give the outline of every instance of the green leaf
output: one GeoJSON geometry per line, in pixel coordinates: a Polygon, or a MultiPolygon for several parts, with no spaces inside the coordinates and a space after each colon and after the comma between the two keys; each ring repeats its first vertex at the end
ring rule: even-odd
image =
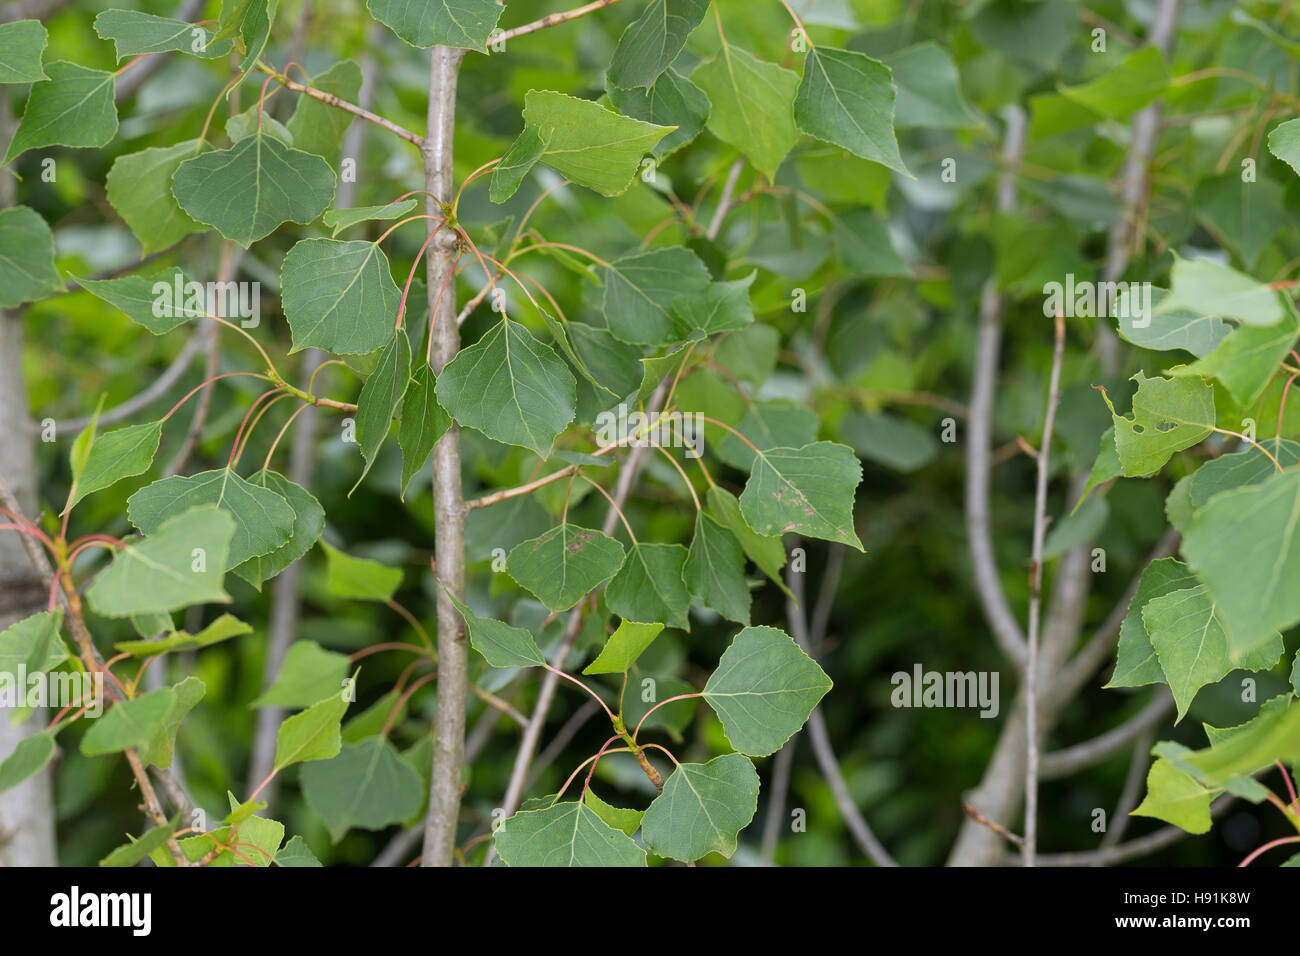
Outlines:
{"type": "MultiPolygon", "coordinates": [[[[333,106],[315,97],[305,95],[300,97],[286,125],[296,148],[332,160],[339,156],[343,135],[353,118],[351,113],[333,106]]],[[[312,78],[310,86],[348,102],[357,101],[362,83],[361,68],[352,60],[344,60],[334,64],[327,70],[312,78]]]]}
{"type": "Polygon", "coordinates": [[[199,144],[197,140],[187,140],[165,148],[151,148],[117,157],[106,178],[107,197],[109,202],[127,224],[140,243],[144,255],[167,248],[190,234],[200,231],[204,228],[182,209],[172,192],[172,178],[182,162],[196,155],[199,144]]]}
{"type": "Polygon", "coordinates": [[[887,225],[880,215],[869,209],[856,209],[831,216],[832,235],[838,256],[846,268],[865,277],[906,277],[912,275],[912,271],[894,249],[887,225]]]}
{"type": "Polygon", "coordinates": [[[1132,401],[1132,416],[1126,417],[1118,415],[1103,388],[1102,395],[1110,409],[1114,425],[1114,440],[1122,475],[1129,477],[1150,476],[1159,471],[1174,453],[1197,444],[1214,430],[1216,419],[1212,386],[1198,379],[1184,378],[1147,378],[1141,371],[1131,379],[1139,384],[1132,401]]]}
{"type": "Polygon", "coordinates": [[[759,780],[751,760],[742,754],[735,753],[717,757],[705,764],[687,763],[678,765],[666,782],[663,791],[649,806],[642,819],[642,836],[647,848],[654,854],[686,862],[697,860],[714,851],[729,858],[737,848],[739,831],[748,825],[756,812],[759,780]]]}
{"type": "Polygon", "coordinates": [[[80,749],[84,756],[97,756],[143,746],[165,731],[166,721],[175,700],[175,692],[170,688],[163,688],[132,699],[117,702],[101,717],[95,721],[82,739],[80,749]]]}
{"type": "Polygon", "coordinates": [[[38,82],[49,79],[42,69],[42,56],[48,41],[48,33],[39,20],[26,19],[0,25],[0,84],[22,84],[38,82]]]}
{"type": "Polygon", "coordinates": [[[330,759],[341,751],[340,725],[347,708],[342,692],[336,689],[330,696],[283,721],[277,733],[274,768],[278,771],[294,763],[330,759]]]}
{"type": "Polygon", "coordinates": [[[1048,560],[1090,541],[1098,535],[1105,526],[1110,513],[1109,505],[1104,497],[1097,497],[1089,500],[1079,508],[1063,516],[1051,526],[1043,546],[1042,559],[1048,560]]]}
{"type": "Polygon", "coordinates": [[[285,257],[281,275],[284,312],[293,336],[293,351],[313,346],[339,354],[367,354],[391,342],[401,294],[391,276],[389,261],[377,243],[308,238],[297,242],[285,257]]]}
{"type": "Polygon", "coordinates": [[[531,634],[523,628],[515,627],[494,619],[479,617],[443,587],[449,599],[461,615],[466,625],[471,645],[493,667],[513,667],[546,666],[546,661],[531,634]]]}
{"type": "Polygon", "coordinates": [[[171,766],[176,736],[181,722],[188,712],[202,699],[206,692],[206,685],[197,677],[191,676],[170,688],[174,696],[163,725],[159,732],[154,735],[148,743],[141,746],[140,753],[141,761],[147,765],[153,765],[164,769],[171,766]]]}
{"type": "Polygon", "coordinates": [[[260,128],[263,133],[290,147],[295,145],[294,136],[285,125],[255,103],[244,111],[230,117],[225,124],[226,133],[232,143],[236,143],[250,136],[256,135],[260,128]]]}
{"type": "Polygon", "coordinates": [[[265,581],[279,574],[307,553],[320,537],[325,525],[325,513],[318,500],[305,489],[277,472],[262,469],[248,480],[251,485],[271,491],[285,499],[295,515],[288,540],[278,548],[266,554],[252,557],[231,570],[259,590],[265,581]]]}
{"type": "Polygon", "coordinates": [[[5,683],[16,684],[16,675],[24,668],[28,674],[49,671],[58,666],[69,657],[60,634],[62,612],[57,609],[53,612],[40,612],[17,621],[0,632],[0,674],[5,676],[5,683]]]}
{"type": "Polygon", "coordinates": [[[690,631],[688,612],[690,601],[684,579],[684,568],[688,553],[686,548],[678,544],[652,543],[634,543],[620,570],[606,587],[605,596],[610,610],[622,617],[637,621],[662,621],[669,626],[690,631]]]}
{"type": "Polygon", "coordinates": [[[528,448],[544,459],[548,456],[556,437],[574,418],[576,403],[576,381],[564,362],[547,346],[539,341],[523,326],[504,318],[473,345],[461,350],[437,378],[436,393],[439,403],[460,425],[475,428],[493,440],[528,448]]]}
{"type": "Polygon", "coordinates": [[[93,280],[72,276],[72,280],[96,297],[109,304],[156,336],[172,331],[192,318],[206,313],[188,308],[184,301],[187,296],[181,295],[182,301],[175,307],[168,307],[177,300],[173,292],[178,286],[183,290],[188,281],[177,267],[173,267],[148,277],[130,276],[115,279],[93,280]],[[165,293],[161,287],[165,285],[172,293],[165,293]]]}
{"type": "Polygon", "coordinates": [[[607,76],[608,82],[617,88],[644,88],[652,85],[680,53],[689,35],[701,22],[709,7],[709,0],[652,0],[641,15],[623,33],[613,53],[607,76]]]}
{"type": "Polygon", "coordinates": [[[1298,173],[1300,173],[1300,120],[1292,119],[1280,124],[1270,131],[1268,138],[1268,146],[1273,155],[1287,164],[1298,173]]]}
{"type": "Polygon", "coordinates": [[[118,119],[114,102],[115,74],[57,60],[44,66],[50,78],[33,84],[23,116],[7,150],[4,163],[30,149],[54,145],[82,148],[104,146],[114,138],[118,129],[118,119]]]}
{"type": "Polygon", "coordinates": [[[862,477],[861,466],[851,449],[841,444],[822,441],[795,448],[778,448],[762,451],[757,455],[751,474],[739,499],[740,508],[747,523],[759,534],[781,534],[792,531],[806,536],[843,543],[864,550],[854,530],[853,519],[854,492],[862,477]]]}
{"type": "Polygon", "coordinates": [[[0,794],[13,788],[42,770],[52,758],[55,752],[54,734],[48,730],[22,738],[16,747],[0,764],[0,794]]]}
{"type": "Polygon", "coordinates": [[[660,126],[677,127],[661,140],[652,150],[660,159],[665,158],[694,140],[704,128],[710,114],[710,103],[703,91],[670,67],[663,72],[649,88],[622,89],[607,83],[607,93],[613,106],[624,115],[660,126]]]}
{"type": "Polygon", "coordinates": [[[740,544],[730,531],[709,515],[702,511],[697,514],[694,535],[683,570],[684,579],[690,593],[706,607],[713,609],[727,619],[749,625],[751,597],[744,575],[744,556],[740,544]]]}
{"type": "Polygon", "coordinates": [[[1271,639],[1274,631],[1284,631],[1300,621],[1300,589],[1293,586],[1300,572],[1300,469],[1293,468],[1262,482],[1219,494],[1196,512],[1191,529],[1185,534],[1182,549],[1189,563],[1209,590],[1229,631],[1229,654],[1236,659],[1271,639]]]}
{"type": "Polygon", "coordinates": [[[1115,67],[1092,81],[1078,86],[1060,86],[1062,95],[1102,116],[1123,121],[1159,97],[1169,85],[1169,74],[1163,54],[1156,45],[1147,45],[1131,54],[1115,67]]]}
{"type": "Polygon", "coordinates": [[[318,155],[291,148],[260,130],[227,149],[212,151],[181,162],[173,175],[172,191],[183,210],[196,220],[215,227],[223,237],[247,247],[289,221],[306,224],[317,218],[329,205],[334,196],[335,175],[329,164],[318,155]]]}
{"type": "Polygon", "coordinates": [[[450,427],[452,419],[437,401],[435,374],[426,363],[420,362],[412,375],[403,400],[398,438],[402,456],[401,496],[403,500],[407,486],[428,460],[434,446],[450,427]]]}
{"type": "Polygon", "coordinates": [[[1194,834],[1206,833],[1211,829],[1210,805],[1216,793],[1203,786],[1165,759],[1158,759],[1152,765],[1147,778],[1148,793],[1142,803],[1132,811],[1133,815],[1152,817],[1172,824],[1194,834]]]}
{"type": "Polygon", "coordinates": [[[1229,649],[1237,643],[1231,637],[1204,584],[1152,598],[1142,609],[1143,622],[1177,706],[1177,721],[1183,719],[1199,688],[1220,680],[1234,669],[1261,670],[1271,668],[1279,661],[1283,649],[1281,635],[1275,632],[1271,639],[1234,661],[1229,649]]]}
{"type": "Polygon", "coordinates": [[[69,507],[73,507],[88,495],[112,486],[122,479],[144,473],[151,467],[160,442],[163,422],[158,421],[119,429],[96,436],[84,465],[79,474],[69,507]]]}
{"type": "Polygon", "coordinates": [[[387,437],[393,416],[401,404],[410,379],[411,361],[411,350],[405,329],[398,328],[392,335],[380,356],[375,369],[367,379],[360,394],[356,416],[356,437],[366,464],[349,494],[359,486],[373,465],[376,456],[387,437]]]}
{"type": "Polygon", "coordinates": [[[832,688],[832,682],[817,664],[783,631],[769,627],[747,627],[734,638],[704,688],[703,697],[719,716],[728,740],[739,752],[755,756],[764,756],[775,752],[802,726],[818,702],[832,688]]]}
{"type": "Polygon", "coordinates": [[[597,796],[593,790],[588,789],[581,800],[607,825],[622,832],[631,837],[640,826],[643,815],[642,811],[614,807],[597,796]]]}
{"type": "Polygon", "coordinates": [[[566,611],[619,571],[624,561],[624,549],[622,544],[598,531],[565,522],[538,537],[518,543],[508,554],[506,568],[513,579],[533,594],[552,612],[566,611]]]}
{"type": "Polygon", "coordinates": [[[758,273],[755,269],[747,278],[731,281],[711,282],[703,290],[678,296],[672,301],[672,314],[676,321],[674,340],[703,338],[719,332],[738,330],[752,324],[754,319],[748,291],[758,273]]]}
{"type": "Polygon", "coordinates": [[[117,61],[142,54],[169,52],[191,53],[202,58],[209,59],[227,55],[234,45],[228,41],[214,42],[203,27],[180,20],[129,10],[111,9],[99,13],[92,25],[100,38],[114,40],[117,61]]]}
{"type": "Polygon", "coordinates": [[[494,0],[368,0],[367,7],[371,14],[408,44],[422,48],[441,45],[484,52],[504,6],[494,0]]]}
{"type": "Polygon", "coordinates": [[[312,853],[301,836],[294,836],[276,855],[276,865],[283,867],[321,867],[322,865],[312,853]]]}
{"type": "Polygon", "coordinates": [[[23,206],[0,210],[0,307],[11,308],[63,290],[63,282],[54,264],[54,246],[52,233],[43,218],[30,208],[23,206]]]}
{"type": "MultiPolygon", "coordinates": [[[[840,421],[840,434],[862,458],[904,473],[914,472],[932,461],[939,453],[940,444],[932,433],[904,418],[884,412],[870,414],[853,412],[840,421]]],[[[815,439],[817,423],[815,415],[812,424],[812,433],[803,439],[786,441],[781,444],[795,446],[815,439]]],[[[722,443],[731,447],[732,442],[740,443],[729,435],[722,443]]],[[[741,430],[750,435],[742,421],[741,430]]]]}
{"type": "Polygon", "coordinates": [[[223,614],[196,634],[192,634],[185,630],[177,631],[160,640],[140,640],[118,642],[114,645],[116,652],[138,658],[155,656],[179,650],[194,650],[213,645],[253,631],[251,626],[229,614],[223,614]]]}
{"type": "Polygon", "coordinates": [[[1251,775],[1278,762],[1293,763],[1300,759],[1300,707],[1292,706],[1288,695],[1284,695],[1281,706],[1263,706],[1255,718],[1236,728],[1206,749],[1191,751],[1175,742],[1161,742],[1152,751],[1165,758],[1206,787],[1223,787],[1232,777],[1251,775]]]}
{"type": "Polygon", "coordinates": [[[1271,326],[1280,321],[1284,315],[1280,293],[1233,269],[1207,260],[1176,257],[1171,272],[1173,289],[1161,305],[1162,310],[1187,309],[1206,315],[1229,316],[1251,326],[1271,326]]]}
{"type": "Polygon", "coordinates": [[[685,320],[674,316],[674,307],[680,297],[692,299],[709,290],[711,284],[707,269],[694,253],[681,245],[630,254],[615,260],[598,271],[603,289],[601,309],[610,330],[617,339],[630,344],[660,345],[681,340],[683,324],[694,323],[690,316],[699,316],[706,323],[713,307],[707,302],[697,307],[688,307],[685,320]]]}
{"type": "Polygon", "coordinates": [[[386,738],[374,736],[355,744],[344,744],[339,754],[331,759],[315,762],[303,768],[300,777],[305,801],[324,821],[336,844],[351,827],[374,830],[406,820],[418,811],[424,797],[422,779],[400,756],[386,738]]]}
{"type": "Polygon", "coordinates": [[[691,76],[692,82],[704,92],[712,106],[707,123],[707,128],[720,139],[742,152],[769,181],[774,180],[777,168],[798,139],[793,109],[796,91],[801,89],[798,75],[775,64],[759,60],[744,50],[724,42],[717,55],[699,66],[691,76]]]}
{"type": "Polygon", "coordinates": [[[504,821],[493,838],[501,860],[511,867],[557,867],[576,866],[609,867],[645,866],[645,852],[624,833],[607,825],[591,807],[577,801],[560,803],[544,809],[520,811],[504,821]]]}
{"type": "Polygon", "coordinates": [[[321,541],[321,545],[327,556],[327,568],[326,591],[334,596],[347,599],[385,602],[391,600],[402,582],[403,574],[400,568],[390,568],[374,560],[350,556],[321,541]]]}
{"type": "Polygon", "coordinates": [[[1176,376],[1203,376],[1217,378],[1241,404],[1248,406],[1254,404],[1271,380],[1300,332],[1300,318],[1289,299],[1284,298],[1283,315],[1276,325],[1263,327],[1243,325],[1234,330],[1208,355],[1187,366],[1179,366],[1170,371],[1176,376]]]}
{"type": "Polygon", "coordinates": [[[706,502],[711,514],[735,536],[746,554],[764,574],[790,596],[789,591],[780,572],[786,561],[786,554],[779,535],[762,535],[754,531],[745,520],[736,497],[726,490],[713,485],[707,493],[706,502]]]}
{"type": "Polygon", "coordinates": [[[229,513],[212,505],[192,508],[164,522],[142,542],[118,552],[110,566],[98,574],[87,592],[91,606],[99,615],[115,617],[168,612],[199,603],[228,603],[230,599],[222,587],[232,540],[236,531],[236,523],[229,513]]]}
{"type": "Polygon", "coordinates": [[[527,175],[546,151],[547,143],[536,126],[528,125],[522,131],[503,156],[493,171],[490,183],[489,198],[493,203],[502,203],[514,195],[527,175]]]}
{"type": "Polygon", "coordinates": [[[780,447],[800,447],[816,440],[819,419],[814,412],[786,401],[752,403],[736,428],[746,439],[727,431],[716,446],[716,454],[725,463],[746,471],[752,469],[755,453],[749,445],[755,446],[761,452],[780,447]]]}
{"type": "Polygon", "coordinates": [[[180,826],[181,815],[179,814],[170,821],[153,826],[138,838],[129,838],[130,842],[115,849],[98,862],[100,867],[127,867],[134,866],[154,851],[164,846],[180,826]]]}
{"type": "Polygon", "coordinates": [[[1119,334],[1127,341],[1140,347],[1158,351],[1181,349],[1191,353],[1199,358],[1209,354],[1234,328],[1217,315],[1208,315],[1197,310],[1184,307],[1166,307],[1164,303],[1169,294],[1166,290],[1152,289],[1146,316],[1136,314],[1136,309],[1121,306],[1116,310],[1121,313],[1117,321],[1119,334]]]}
{"type": "Polygon", "coordinates": [[[249,705],[255,708],[268,707],[297,708],[310,706],[330,695],[340,696],[344,680],[348,676],[349,660],[346,655],[324,649],[314,641],[298,640],[291,645],[272,685],[249,705]]]}
{"type": "Polygon", "coordinates": [[[926,41],[904,49],[885,58],[897,88],[894,123],[895,127],[959,128],[977,125],[979,120],[962,95],[958,70],[950,54],[935,42],[926,41]]]}
{"type": "Polygon", "coordinates": [[[1275,461],[1285,469],[1300,462],[1300,444],[1286,439],[1271,438],[1246,446],[1238,452],[1224,455],[1203,464],[1190,477],[1189,493],[1191,505],[1195,508],[1203,507],[1211,498],[1222,492],[1259,483],[1278,474],[1275,461]]]}
{"type": "Polygon", "coordinates": [[[854,154],[910,176],[900,156],[893,128],[896,89],[888,66],[861,53],[819,46],[810,49],[805,59],[803,76],[794,103],[794,119],[800,129],[816,138],[838,145],[854,154]]]}
{"type": "Polygon", "coordinates": [[[641,623],[623,619],[598,655],[582,672],[587,675],[625,673],[665,627],[660,623],[641,623]]]}
{"type": "Polygon", "coordinates": [[[174,476],[157,481],[135,493],[127,501],[129,520],[146,535],[154,534],[161,525],[190,508],[201,505],[216,506],[231,516],[236,530],[229,549],[229,567],[235,567],[254,557],[273,553],[288,542],[295,523],[295,513],[284,497],[266,487],[253,484],[241,477],[228,466],[189,476],[174,476]]]}
{"type": "Polygon", "coordinates": [[[418,204],[417,199],[409,199],[381,205],[372,205],[342,209],[334,208],[326,211],[322,216],[322,222],[333,230],[332,235],[336,237],[342,231],[356,224],[371,221],[385,221],[400,218],[413,210],[418,204]]]}
{"type": "Polygon", "coordinates": [[[531,90],[526,93],[523,114],[526,125],[535,127],[546,148],[539,160],[570,180],[608,197],[622,194],[634,180],[642,159],[673,129],[624,116],[597,103],[556,92],[531,90]]]}
{"type": "Polygon", "coordinates": [[[1136,591],[1121,626],[1115,670],[1106,687],[1132,687],[1165,682],[1165,676],[1142,618],[1143,609],[1152,599],[1197,586],[1198,581],[1187,565],[1171,557],[1152,560],[1143,571],[1136,591]]]}

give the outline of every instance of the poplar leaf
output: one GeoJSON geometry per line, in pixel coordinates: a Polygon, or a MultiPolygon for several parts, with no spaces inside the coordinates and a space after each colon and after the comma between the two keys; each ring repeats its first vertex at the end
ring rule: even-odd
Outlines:
{"type": "Polygon", "coordinates": [[[689,631],[688,611],[690,602],[684,579],[684,568],[688,553],[686,548],[678,544],[638,543],[633,544],[620,570],[606,587],[605,596],[610,610],[622,617],[637,621],[662,621],[669,626],[689,631]]]}
{"type": "Polygon", "coordinates": [[[618,572],[624,561],[624,549],[622,544],[598,531],[565,522],[538,537],[518,543],[508,554],[506,568],[512,578],[529,591],[551,611],[558,612],[567,610],[618,572]]]}
{"type": "Polygon", "coordinates": [[[401,403],[410,379],[411,352],[405,329],[398,328],[393,334],[380,356],[376,368],[367,379],[360,394],[356,416],[356,437],[366,464],[349,494],[358,488],[372,466],[380,448],[386,439],[394,415],[401,403]]]}
{"type": "Polygon", "coordinates": [[[326,591],[339,598],[385,602],[391,599],[401,584],[403,576],[401,569],[388,567],[374,560],[351,556],[334,548],[325,541],[320,541],[327,558],[326,591]]]}
{"type": "Polygon", "coordinates": [[[296,763],[329,759],[341,751],[340,725],[348,705],[341,692],[337,688],[333,694],[283,721],[278,731],[274,767],[277,771],[296,763]]]}
{"type": "Polygon", "coordinates": [[[143,254],[147,255],[170,246],[191,234],[204,229],[180,205],[172,192],[172,179],[181,163],[197,155],[198,140],[187,140],[166,148],[151,148],[117,157],[106,178],[107,197],[109,202],[126,223],[141,244],[143,254]]]}
{"type": "Polygon", "coordinates": [[[401,295],[391,275],[389,261],[377,244],[364,241],[342,241],[321,238],[300,240],[284,258],[281,275],[283,306],[292,334],[294,351],[312,346],[339,354],[368,354],[391,342],[401,295]]]}
{"type": "Polygon", "coordinates": [[[608,197],[622,194],[631,184],[639,169],[641,161],[673,129],[624,116],[597,103],[557,92],[532,90],[526,94],[523,115],[526,125],[534,127],[545,148],[539,160],[570,180],[608,197]]]}
{"type": "Polygon", "coordinates": [[[593,809],[580,801],[558,803],[544,809],[519,811],[504,821],[494,836],[495,845],[502,860],[511,867],[569,867],[574,866],[607,867],[645,866],[646,854],[626,834],[606,824],[593,809]]]}
{"type": "Polygon", "coordinates": [[[1195,378],[1148,378],[1139,371],[1132,379],[1139,384],[1132,401],[1132,413],[1127,418],[1118,414],[1103,388],[1102,395],[1110,409],[1114,425],[1114,440],[1122,474],[1128,478],[1155,475],[1174,453],[1197,444],[1213,431],[1216,421],[1213,387],[1195,378]]]}
{"type": "MultiPolygon", "coordinates": [[[[693,298],[709,289],[710,279],[707,269],[694,253],[681,245],[628,254],[599,269],[600,280],[603,290],[601,309],[611,332],[618,340],[631,344],[660,345],[680,341],[683,326],[709,322],[714,307],[709,303],[696,305],[693,298]],[[673,309],[681,296],[692,300],[681,302],[687,318],[678,318],[673,309]]],[[[745,302],[747,308],[748,300],[746,288],[745,302]]]]}
{"type": "Polygon", "coordinates": [[[493,619],[480,617],[443,588],[449,599],[461,615],[466,625],[471,645],[493,667],[514,667],[545,666],[546,661],[531,634],[523,628],[515,627],[493,619]]]}
{"type": "Polygon", "coordinates": [[[176,697],[172,688],[163,688],[132,699],[119,701],[111,706],[103,716],[93,721],[90,728],[82,739],[80,747],[81,753],[87,756],[103,755],[145,745],[164,730],[166,720],[176,697]]]}
{"type": "Polygon", "coordinates": [[[724,42],[716,55],[698,67],[691,76],[692,82],[704,92],[711,104],[707,128],[723,141],[740,150],[769,181],[774,180],[777,168],[799,138],[792,109],[800,82],[797,75],[775,64],[761,61],[742,49],[724,42]]]}
{"type": "Polygon", "coordinates": [[[350,828],[375,830],[406,820],[418,811],[425,794],[420,775],[404,761],[387,739],[375,735],[356,744],[343,744],[339,753],[332,758],[311,763],[302,769],[300,778],[306,803],[324,820],[334,842],[338,842],[350,828]]]}
{"type": "Polygon", "coordinates": [[[436,395],[440,404],[460,425],[475,428],[493,440],[530,449],[540,457],[547,458],[557,436],[574,418],[576,402],[576,381],[564,362],[546,345],[538,340],[524,326],[504,318],[473,345],[461,350],[443,370],[436,383],[436,395]]]}
{"type": "Polygon", "coordinates": [[[765,756],[778,750],[803,724],[821,699],[832,688],[832,682],[817,664],[783,631],[769,627],[747,627],[734,637],[704,688],[703,697],[719,716],[728,740],[739,752],[755,756],[765,756]]]}
{"type": "Polygon", "coordinates": [[[367,8],[374,17],[388,27],[405,42],[413,46],[423,48],[440,45],[483,52],[504,8],[497,0],[380,0],[367,0],[367,8]]]}
{"type": "Polygon", "coordinates": [[[230,599],[222,587],[231,543],[236,531],[236,523],[229,513],[210,504],[191,508],[163,522],[140,543],[129,546],[116,554],[112,564],[98,574],[86,594],[91,606],[99,615],[116,617],[169,612],[197,603],[228,603],[230,599]]]}
{"type": "Polygon", "coordinates": [[[421,361],[412,375],[403,400],[398,438],[402,456],[401,496],[403,500],[407,486],[428,460],[435,444],[451,426],[451,418],[438,402],[435,389],[436,381],[431,367],[421,361]]]}
{"type": "Polygon", "coordinates": [[[635,88],[651,86],[680,53],[689,35],[701,22],[709,7],[709,0],[653,0],[642,13],[623,33],[613,53],[608,71],[608,80],[614,87],[635,88]]]}
{"type": "Polygon", "coordinates": [[[649,646],[664,628],[662,623],[642,623],[623,619],[596,658],[584,668],[583,673],[587,675],[625,673],[649,646]]]}
{"type": "Polygon", "coordinates": [[[792,531],[806,536],[843,543],[864,551],[854,529],[853,518],[854,492],[862,477],[861,465],[851,449],[841,444],[822,441],[795,448],[777,448],[761,451],[756,455],[751,474],[739,499],[740,508],[747,523],[759,534],[781,534],[792,531]]]}
{"type": "Polygon", "coordinates": [[[54,245],[52,233],[43,218],[33,210],[24,206],[0,210],[0,307],[12,308],[23,303],[36,300],[63,289],[63,282],[54,264],[54,245]]]}
{"type": "Polygon", "coordinates": [[[270,489],[250,483],[228,467],[186,476],[174,476],[157,481],[132,495],[127,502],[129,520],[146,535],[153,534],[166,522],[190,508],[200,505],[213,505],[228,513],[235,523],[235,533],[230,545],[228,566],[235,567],[254,557],[272,553],[288,542],[294,526],[295,513],[284,498],[270,489]]]}
{"type": "Polygon", "coordinates": [[[286,222],[310,223],[330,205],[335,191],[335,175],[329,164],[319,156],[289,147],[260,129],[228,149],[216,150],[180,162],[172,178],[172,191],[183,210],[195,220],[215,227],[223,237],[246,247],[268,235],[286,222]]]}
{"type": "Polygon", "coordinates": [[[42,55],[48,41],[48,32],[41,22],[35,19],[26,19],[0,25],[0,84],[22,84],[39,82],[50,78],[42,70],[42,55]]]}
{"type": "Polygon", "coordinates": [[[803,76],[794,103],[794,118],[800,129],[819,139],[835,144],[859,156],[910,176],[900,156],[893,126],[896,90],[888,66],[861,53],[819,46],[810,48],[805,60],[803,76]]]}
{"type": "Polygon", "coordinates": [[[703,605],[716,611],[724,617],[742,624],[749,624],[751,597],[744,575],[744,557],[740,544],[733,534],[702,510],[697,514],[693,538],[683,570],[687,588],[703,605]]]}
{"type": "Polygon", "coordinates": [[[171,52],[189,53],[206,60],[227,55],[234,45],[229,39],[215,42],[203,27],[180,20],[131,10],[109,9],[98,14],[92,25],[100,38],[114,40],[116,58],[120,60],[138,55],[171,52]]]}
{"type": "Polygon", "coordinates": [[[270,707],[294,708],[307,707],[331,695],[340,696],[342,684],[348,673],[349,661],[346,655],[324,649],[314,641],[298,640],[291,645],[272,686],[250,703],[253,708],[270,707]]]}
{"type": "Polygon", "coordinates": [[[647,848],[654,854],[685,862],[697,860],[714,851],[728,858],[736,851],[739,831],[748,825],[756,812],[759,780],[751,760],[742,754],[735,753],[717,757],[705,764],[687,763],[678,765],[665,783],[663,792],[650,804],[642,819],[642,836],[647,848]]]}
{"type": "Polygon", "coordinates": [[[84,465],[79,474],[69,507],[74,506],[88,495],[110,487],[125,478],[142,474],[150,468],[158,449],[162,432],[162,421],[125,427],[96,436],[84,465]]]}
{"type": "Polygon", "coordinates": [[[56,145],[78,148],[100,147],[109,143],[117,133],[118,119],[114,102],[115,82],[114,74],[63,61],[57,61],[44,66],[50,79],[33,83],[24,113],[6,153],[4,163],[30,149],[56,145]]]}

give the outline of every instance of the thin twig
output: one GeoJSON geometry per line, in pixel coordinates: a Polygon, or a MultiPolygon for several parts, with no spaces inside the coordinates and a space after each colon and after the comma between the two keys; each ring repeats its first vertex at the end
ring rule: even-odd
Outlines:
{"type": "Polygon", "coordinates": [[[1095,737],[1064,749],[1043,755],[1040,762],[1040,777],[1045,780],[1061,778],[1102,762],[1122,750],[1140,735],[1158,725],[1173,707],[1174,700],[1167,690],[1160,690],[1148,705],[1118,726],[1095,737]]]}
{"type": "Polygon", "coordinates": [[[527,24],[504,31],[492,37],[490,42],[494,44],[504,43],[509,40],[567,22],[612,5],[619,0],[596,0],[583,6],[559,13],[549,14],[527,24]]]}
{"type": "Polygon", "coordinates": [[[1065,338],[1065,318],[1059,310],[1055,320],[1055,337],[1043,431],[1037,457],[1037,471],[1029,581],[1029,600],[1025,678],[1027,709],[1027,761],[1025,781],[1025,820],[1024,865],[1032,868],[1036,851],[1039,757],[1038,718],[1038,655],[1040,622],[1043,553],[1047,521],[1046,515],[1050,451],[1056,412],[1060,397],[1060,380],[1065,338]]]}

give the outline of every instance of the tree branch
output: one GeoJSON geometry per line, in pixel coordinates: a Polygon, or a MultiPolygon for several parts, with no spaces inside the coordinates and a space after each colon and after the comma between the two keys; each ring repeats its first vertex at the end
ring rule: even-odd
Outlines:
{"type": "Polygon", "coordinates": [[[596,0],[583,6],[559,13],[549,14],[527,24],[507,30],[491,38],[491,43],[500,43],[570,21],[614,4],[619,0],[596,0]]]}
{"type": "Polygon", "coordinates": [[[1061,750],[1044,755],[1041,762],[1041,774],[1044,779],[1055,779],[1067,776],[1086,768],[1100,763],[1120,751],[1137,737],[1158,725],[1172,708],[1174,700],[1166,689],[1158,691],[1146,707],[1118,726],[1091,739],[1061,750]]]}
{"type": "MultiPolygon", "coordinates": [[[[992,543],[989,496],[992,466],[991,455],[994,402],[1000,350],[1002,299],[994,276],[985,282],[981,297],[976,354],[968,423],[965,483],[965,518],[976,591],[985,617],[994,637],[1005,656],[1019,667],[1023,667],[1026,655],[1025,638],[1012,612],[998,577],[998,566],[992,543]]],[[[1006,110],[1006,124],[1001,157],[1002,167],[997,186],[997,208],[1005,214],[1015,209],[1015,174],[1023,149],[1026,126],[1025,114],[1019,106],[1013,105],[1006,110]]]]}
{"type": "MultiPolygon", "coordinates": [[[[834,753],[819,704],[812,712],[807,723],[808,735],[818,764],[830,788],[837,807],[860,849],[878,866],[892,867],[898,865],[875,836],[854,802],[834,753]]],[[[804,601],[803,574],[788,567],[786,576],[788,586],[795,596],[786,600],[786,610],[792,636],[805,653],[810,653],[810,643],[803,608],[804,601]]]]}
{"type": "MultiPolygon", "coordinates": [[[[435,574],[442,586],[436,595],[438,670],[436,711],[433,730],[433,765],[421,860],[423,866],[452,866],[455,852],[464,754],[465,707],[468,690],[468,650],[463,621],[447,595],[464,596],[464,510],[458,425],[454,422],[433,448],[433,487],[435,522],[435,574]]],[[[458,70],[466,52],[436,45],[430,52],[430,68],[427,135],[422,146],[429,214],[441,214],[440,202],[451,199],[454,175],[453,158],[458,70]]],[[[426,261],[431,346],[430,365],[436,376],[456,356],[460,345],[454,292],[438,295],[455,269],[454,235],[448,229],[428,245],[426,261]]],[[[438,228],[429,220],[430,233],[438,228]]]]}

